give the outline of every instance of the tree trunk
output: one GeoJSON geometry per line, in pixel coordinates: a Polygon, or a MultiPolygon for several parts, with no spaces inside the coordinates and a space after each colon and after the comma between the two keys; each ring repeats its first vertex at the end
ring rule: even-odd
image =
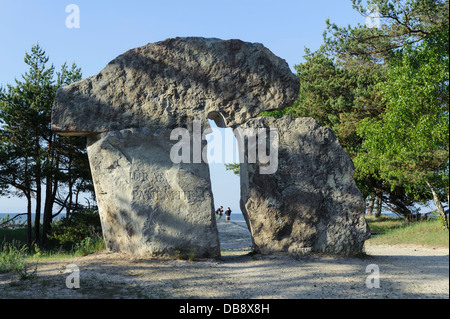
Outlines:
{"type": "Polygon", "coordinates": [[[47,236],[51,230],[51,226],[53,218],[53,207],[55,202],[57,190],[58,188],[58,181],[50,177],[47,182],[51,185],[47,190],[48,194],[47,192],[45,207],[44,216],[44,221],[42,237],[42,245],[45,246],[47,241],[47,236]]]}
{"type": "Polygon", "coordinates": [[[27,203],[27,245],[30,250],[32,246],[32,206],[31,208],[32,202],[31,195],[30,193],[26,193],[27,203]]]}
{"type": "Polygon", "coordinates": [[[449,225],[447,215],[446,217],[445,211],[439,198],[435,190],[426,178],[426,180],[425,181],[432,193],[434,202],[439,212],[439,214],[443,219],[445,229],[447,230],[449,229],[449,225]]]}
{"type": "Polygon", "coordinates": [[[52,194],[52,178],[49,176],[47,176],[46,192],[43,216],[43,226],[41,242],[42,247],[44,247],[46,243],[47,239],[47,235],[50,229],[50,227],[52,216],[52,209],[53,205],[52,194]]]}
{"type": "Polygon", "coordinates": [[[25,190],[23,190],[23,192],[27,199],[27,243],[28,249],[31,249],[32,245],[32,206],[31,189],[28,177],[28,156],[25,156],[24,179],[25,190]]]}
{"type": "Polygon", "coordinates": [[[69,196],[69,201],[67,206],[66,217],[69,218],[72,212],[73,194],[73,182],[71,172],[72,157],[69,157],[68,168],[69,182],[68,180],[69,196]]]}
{"type": "Polygon", "coordinates": [[[40,149],[40,139],[37,134],[36,140],[35,147],[34,153],[35,151],[35,160],[36,166],[35,170],[36,192],[36,198],[35,221],[35,240],[36,244],[40,245],[40,229],[41,207],[41,192],[42,188],[41,181],[42,183],[41,176],[41,161],[39,157],[40,149]]]}
{"type": "Polygon", "coordinates": [[[384,199],[384,204],[385,202],[386,206],[399,216],[403,216],[404,217],[408,220],[412,220],[413,216],[413,215],[410,209],[400,200],[394,197],[387,198],[385,197],[381,197],[384,195],[379,195],[382,200],[384,199]]]}
{"type": "Polygon", "coordinates": [[[380,197],[377,197],[376,200],[376,210],[375,217],[377,218],[381,216],[382,206],[382,202],[380,197]]]}
{"type": "Polygon", "coordinates": [[[69,218],[72,212],[73,200],[73,190],[72,192],[73,184],[71,180],[69,182],[69,199],[67,207],[66,216],[68,218],[69,218]]]}
{"type": "MultiPolygon", "coordinates": [[[[38,172],[36,178],[36,198],[35,219],[34,231],[35,235],[35,241],[38,245],[40,242],[40,227],[41,207],[41,183],[40,172],[38,172]]],[[[40,167],[37,169],[40,170],[40,167]]]]}
{"type": "Polygon", "coordinates": [[[370,195],[369,204],[367,212],[368,215],[373,215],[373,212],[375,201],[376,196],[374,192],[373,191],[370,195]]]}
{"type": "Polygon", "coordinates": [[[75,207],[78,211],[79,203],[79,194],[81,190],[82,189],[78,188],[76,193],[75,200],[75,207]]]}
{"type": "Polygon", "coordinates": [[[54,134],[51,134],[50,138],[48,142],[47,152],[50,158],[50,164],[51,170],[47,171],[46,182],[46,189],[44,210],[43,223],[43,227],[41,243],[42,247],[45,247],[47,240],[47,236],[50,230],[52,221],[52,214],[53,206],[56,194],[56,188],[57,180],[54,181],[55,173],[58,169],[58,161],[55,166],[55,156],[54,152],[53,143],[54,134]]]}

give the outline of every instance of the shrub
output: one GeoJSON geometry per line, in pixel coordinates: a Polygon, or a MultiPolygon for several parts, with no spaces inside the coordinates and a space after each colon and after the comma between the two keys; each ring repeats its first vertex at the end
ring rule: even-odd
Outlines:
{"type": "Polygon", "coordinates": [[[90,237],[97,238],[101,236],[101,225],[98,212],[94,210],[85,210],[72,214],[69,218],[65,217],[52,223],[52,229],[49,237],[56,245],[60,245],[68,249],[75,247],[77,245],[81,245],[85,239],[90,237]]]}
{"type": "Polygon", "coordinates": [[[85,256],[105,248],[105,246],[104,242],[100,236],[95,236],[97,237],[87,237],[80,242],[75,245],[75,254],[80,254],[81,256],[85,256]]]}
{"type": "Polygon", "coordinates": [[[12,271],[16,271],[18,273],[24,271],[25,267],[24,258],[26,257],[26,253],[27,247],[24,245],[20,245],[17,241],[13,241],[9,243],[3,243],[0,247],[0,273],[4,273],[12,271]]]}

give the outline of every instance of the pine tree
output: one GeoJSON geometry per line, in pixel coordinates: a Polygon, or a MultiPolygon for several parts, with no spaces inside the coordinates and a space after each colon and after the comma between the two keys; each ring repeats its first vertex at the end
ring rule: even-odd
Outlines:
{"type": "Polygon", "coordinates": [[[51,112],[56,91],[60,87],[81,79],[81,71],[74,63],[70,69],[64,64],[60,71],[55,73],[54,65],[47,66],[49,59],[44,50],[37,44],[31,48],[31,53],[26,53],[24,61],[29,66],[29,70],[23,75],[21,80],[16,80],[15,86],[7,85],[6,89],[1,89],[0,100],[0,139],[1,144],[0,159],[0,183],[3,187],[3,191],[13,195],[14,190],[19,190],[19,194],[27,198],[27,204],[28,243],[34,242],[40,244],[45,245],[53,217],[54,204],[71,209],[68,203],[72,195],[66,195],[66,199],[58,198],[62,186],[69,187],[69,194],[74,190],[90,189],[91,181],[85,147],[85,141],[81,138],[71,138],[58,136],[52,132],[50,124],[51,120],[51,112]],[[36,205],[33,238],[31,232],[31,204],[33,198],[36,205]],[[42,235],[40,232],[41,217],[43,217],[42,235]],[[77,185],[78,180],[81,185],[77,185]]]}

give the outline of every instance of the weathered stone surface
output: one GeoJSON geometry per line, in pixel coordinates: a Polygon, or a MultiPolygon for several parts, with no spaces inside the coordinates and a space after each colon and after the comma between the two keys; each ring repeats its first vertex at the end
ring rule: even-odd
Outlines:
{"type": "Polygon", "coordinates": [[[114,59],[96,75],[65,87],[58,90],[52,112],[52,129],[60,134],[73,135],[83,135],[138,127],[159,128],[187,127],[194,120],[214,119],[220,127],[238,125],[266,110],[281,109],[293,103],[297,97],[299,86],[299,79],[290,71],[288,63],[276,56],[261,44],[244,42],[239,40],[224,40],[209,38],[188,37],[171,39],[132,49],[114,59]]]}
{"type": "Polygon", "coordinates": [[[127,51],[112,61],[96,75],[65,87],[58,90],[52,112],[52,130],[63,135],[88,135],[88,153],[106,244],[110,249],[139,254],[173,255],[181,252],[187,254],[193,253],[197,256],[218,257],[220,253],[217,230],[215,223],[208,165],[204,163],[189,163],[174,164],[170,158],[170,151],[176,141],[170,141],[171,128],[190,128],[193,121],[199,121],[202,126],[208,125],[206,119],[213,119],[220,126],[234,126],[244,122],[265,110],[278,109],[288,106],[296,99],[299,87],[298,78],[292,74],[286,62],[274,55],[262,45],[234,40],[195,38],[177,38],[150,44],[127,51]]]}
{"type": "MultiPolygon", "coordinates": [[[[278,129],[279,140],[278,145],[278,168],[274,174],[260,174],[260,163],[242,163],[240,172],[241,176],[241,209],[247,219],[257,249],[262,253],[286,251],[296,253],[308,248],[313,251],[337,254],[349,254],[361,252],[364,243],[370,233],[364,218],[365,203],[353,179],[354,167],[349,155],[343,150],[332,131],[327,128],[319,126],[316,121],[310,118],[293,118],[286,116],[278,119],[268,117],[252,119],[238,128],[242,129],[251,128],[278,129]]],[[[249,146],[245,143],[246,151],[249,146]]]]}
{"type": "Polygon", "coordinates": [[[170,130],[166,129],[153,130],[146,128],[127,129],[99,134],[88,138],[88,153],[102,225],[103,234],[107,247],[112,250],[126,252],[136,255],[175,255],[182,253],[187,256],[193,253],[197,257],[220,257],[220,250],[213,206],[213,198],[210,183],[209,167],[207,163],[189,164],[173,164],[170,158],[170,151],[175,141],[170,140],[170,130]]]}
{"type": "MultiPolygon", "coordinates": [[[[204,257],[220,257],[220,249],[214,213],[208,163],[174,163],[170,157],[173,145],[179,141],[170,141],[171,129],[180,128],[190,129],[195,120],[205,127],[207,118],[215,120],[216,125],[246,128],[279,128],[278,163],[273,173],[267,165],[247,163],[241,164],[241,207],[247,219],[256,247],[263,253],[283,251],[296,252],[306,247],[319,252],[342,253],[360,252],[369,232],[364,219],[364,202],[352,178],[353,164],[330,130],[318,126],[313,119],[271,118],[255,118],[262,111],[280,109],[290,105],[297,97],[299,86],[298,78],[292,74],[286,62],[274,55],[262,45],[233,40],[194,38],[175,38],[129,50],[112,61],[98,74],[58,90],[52,113],[52,129],[62,135],[88,135],[88,154],[107,248],[139,255],[174,255],[181,253],[204,257]]],[[[189,150],[193,160],[194,147],[189,150]]]]}

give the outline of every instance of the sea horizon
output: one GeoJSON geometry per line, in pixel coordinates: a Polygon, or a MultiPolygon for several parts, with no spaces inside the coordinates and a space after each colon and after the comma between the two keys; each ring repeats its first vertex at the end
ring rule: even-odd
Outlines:
{"type": "MultiPolygon", "coordinates": [[[[244,220],[244,218],[241,212],[240,211],[236,211],[231,213],[231,219],[240,220],[244,220]]],[[[22,213],[0,213],[0,221],[6,217],[8,214],[10,218],[22,213]]],[[[14,220],[14,222],[26,222],[27,219],[27,215],[22,215],[14,220]]],[[[65,212],[61,212],[56,218],[60,218],[65,216],[66,214],[65,212]]],[[[31,213],[32,217],[32,221],[34,222],[34,219],[35,213],[31,213]]],[[[43,217],[41,213],[41,222],[43,219],[43,217]]],[[[225,219],[225,216],[221,217],[225,219]]]]}

